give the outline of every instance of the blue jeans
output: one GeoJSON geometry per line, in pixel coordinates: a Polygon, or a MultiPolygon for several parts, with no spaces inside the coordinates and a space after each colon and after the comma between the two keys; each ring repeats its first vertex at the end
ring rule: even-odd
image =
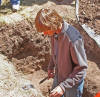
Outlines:
{"type": "MultiPolygon", "coordinates": [[[[83,92],[84,80],[83,80],[77,85],[76,85],[73,87],[69,89],[66,89],[64,95],[61,97],[82,97],[83,92]]],[[[54,78],[53,86],[52,89],[56,87],[57,85],[57,80],[58,79],[54,78]]]]}
{"type": "MultiPolygon", "coordinates": [[[[20,0],[10,0],[10,1],[12,5],[14,4],[17,5],[15,4],[20,4],[20,0]]],[[[1,0],[0,0],[0,4],[1,4],[1,0]]]]}

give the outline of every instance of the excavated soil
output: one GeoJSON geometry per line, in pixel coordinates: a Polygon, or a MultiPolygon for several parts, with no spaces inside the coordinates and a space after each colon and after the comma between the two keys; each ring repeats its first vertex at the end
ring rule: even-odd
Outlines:
{"type": "MultiPolygon", "coordinates": [[[[49,38],[44,36],[42,33],[37,33],[34,26],[34,22],[26,21],[22,21],[22,22],[15,24],[17,25],[8,26],[6,25],[2,27],[0,27],[0,51],[1,53],[6,55],[10,61],[14,64],[17,70],[23,72],[24,74],[31,75],[29,78],[33,83],[37,85],[37,87],[41,89],[42,93],[47,97],[48,97],[50,88],[52,83],[52,80],[47,81],[40,85],[38,84],[40,80],[47,76],[47,66],[49,61],[50,53],[50,47],[49,38]]],[[[83,97],[93,97],[100,89],[100,77],[99,79],[100,73],[100,55],[98,55],[98,53],[100,50],[98,48],[98,52],[96,52],[92,53],[93,49],[89,49],[91,48],[90,42],[92,42],[91,44],[95,45],[94,47],[96,47],[96,45],[95,42],[88,38],[88,36],[83,33],[85,33],[81,27],[78,24],[71,21],[74,26],[77,25],[76,27],[82,34],[84,36],[85,42],[86,51],[88,56],[89,62],[88,60],[89,67],[87,72],[87,76],[85,80],[84,92],[83,97]],[[87,38],[89,42],[89,43],[86,41],[87,38]],[[95,79],[92,78],[95,77],[95,79]]]]}
{"type": "Polygon", "coordinates": [[[7,56],[9,56],[7,57],[13,61],[16,66],[17,70],[20,70],[24,72],[25,74],[25,72],[30,73],[34,72],[34,70],[39,70],[41,68],[45,69],[44,66],[44,64],[48,64],[49,58],[49,47],[50,49],[48,39],[49,38],[45,37],[42,33],[36,33],[36,31],[35,31],[33,26],[28,22],[27,21],[23,21],[13,26],[4,26],[0,28],[0,42],[1,46],[0,47],[0,51],[7,56]]]}
{"type": "Polygon", "coordinates": [[[80,4],[79,13],[80,18],[80,22],[83,24],[84,22],[86,24],[93,29],[95,29],[93,30],[97,33],[96,34],[100,35],[100,0],[79,0],[80,4]]]}
{"type": "MultiPolygon", "coordinates": [[[[47,67],[49,62],[50,56],[50,45],[49,38],[45,36],[41,33],[37,33],[34,26],[34,20],[24,20],[20,22],[13,25],[4,25],[0,27],[0,52],[8,57],[8,58],[14,65],[19,72],[22,72],[27,75],[25,76],[28,78],[32,81],[32,83],[36,85],[37,87],[37,88],[41,89],[42,93],[47,97],[48,97],[50,90],[52,82],[52,78],[51,80],[47,80],[43,83],[40,85],[39,86],[39,81],[45,77],[47,76],[47,67]]],[[[81,33],[83,35],[85,46],[86,51],[88,59],[88,64],[89,66],[87,72],[87,77],[86,75],[84,90],[83,97],[94,97],[94,96],[100,89],[100,49],[95,42],[95,41],[90,38],[84,31],[76,21],[71,20],[70,16],[68,21],[68,18],[67,21],[76,27],[81,33]]],[[[82,24],[85,23],[89,25],[90,27],[94,29],[97,34],[100,34],[100,29],[99,25],[100,23],[99,8],[99,1],[94,2],[90,2],[90,0],[86,1],[88,0],[80,0],[80,21],[82,24]]],[[[53,7],[60,10],[57,12],[60,12],[62,16],[65,15],[63,18],[65,19],[69,16],[66,17],[65,13],[67,12],[63,6],[59,6],[62,4],[66,4],[64,2],[67,0],[63,0],[63,2],[59,2],[59,3],[54,0],[55,3],[58,4],[58,7],[54,6],[53,7]]],[[[70,12],[73,19],[73,12],[69,11],[68,12],[69,14],[70,12]]],[[[71,6],[76,6],[72,4],[71,4],[71,6]]],[[[72,0],[68,0],[71,1],[72,3],[72,0]]],[[[29,5],[28,5],[26,6],[31,6],[29,5]]]]}

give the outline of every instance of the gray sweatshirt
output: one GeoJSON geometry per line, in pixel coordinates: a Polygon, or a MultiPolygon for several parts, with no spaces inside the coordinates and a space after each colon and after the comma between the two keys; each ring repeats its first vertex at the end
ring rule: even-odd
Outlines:
{"type": "Polygon", "coordinates": [[[80,36],[80,32],[77,29],[70,25],[66,22],[64,20],[63,25],[61,32],[56,36],[55,35],[51,36],[51,57],[50,62],[48,68],[49,69],[53,70],[55,66],[55,69],[58,81],[58,83],[65,92],[66,87],[67,88],[71,88],[75,85],[82,81],[85,77],[86,73],[86,70],[88,66],[87,63],[87,59],[86,54],[84,48],[84,42],[81,35],[80,36]]]}

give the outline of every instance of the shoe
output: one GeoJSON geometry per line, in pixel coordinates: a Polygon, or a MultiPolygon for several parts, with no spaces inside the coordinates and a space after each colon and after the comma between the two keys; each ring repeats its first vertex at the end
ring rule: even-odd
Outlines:
{"type": "Polygon", "coordinates": [[[18,4],[14,5],[16,4],[12,5],[12,8],[14,12],[18,11],[20,9],[20,5],[18,4]]]}

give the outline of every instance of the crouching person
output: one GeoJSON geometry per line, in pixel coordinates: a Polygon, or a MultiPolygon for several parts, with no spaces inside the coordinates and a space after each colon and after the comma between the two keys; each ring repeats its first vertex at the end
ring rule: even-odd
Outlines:
{"type": "Polygon", "coordinates": [[[75,28],[63,20],[61,16],[54,10],[48,9],[41,9],[37,14],[35,21],[35,25],[38,32],[44,32],[44,34],[49,36],[51,40],[51,57],[50,62],[48,68],[48,77],[51,78],[55,77],[54,78],[53,88],[51,92],[50,97],[82,97],[84,83],[84,79],[86,75],[87,65],[87,61],[86,54],[84,48],[84,42],[82,36],[81,36],[79,31],[75,28]]]}

